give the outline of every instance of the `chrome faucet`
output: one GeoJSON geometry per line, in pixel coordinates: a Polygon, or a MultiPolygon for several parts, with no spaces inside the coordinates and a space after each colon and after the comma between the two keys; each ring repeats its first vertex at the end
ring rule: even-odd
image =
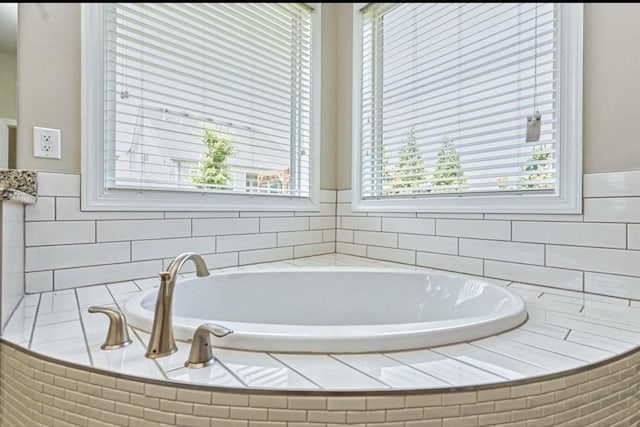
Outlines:
{"type": "Polygon", "coordinates": [[[167,271],[160,273],[161,283],[158,292],[156,304],[154,320],[150,338],[145,356],[152,359],[160,358],[173,354],[177,349],[173,333],[172,305],[173,301],[173,293],[178,275],[186,261],[191,260],[195,263],[197,277],[203,277],[208,276],[209,272],[205,263],[201,256],[195,253],[185,253],[176,257],[170,264],[167,271]]]}

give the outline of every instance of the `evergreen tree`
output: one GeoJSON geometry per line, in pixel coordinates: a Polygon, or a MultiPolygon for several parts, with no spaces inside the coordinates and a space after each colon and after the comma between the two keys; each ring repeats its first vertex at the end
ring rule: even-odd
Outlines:
{"type": "Polygon", "coordinates": [[[438,158],[437,165],[432,176],[432,184],[434,192],[457,192],[464,191],[464,186],[467,182],[463,171],[461,170],[460,157],[457,153],[457,150],[453,141],[447,137],[443,137],[442,145],[440,150],[437,154],[438,158]]]}
{"type": "MultiPolygon", "coordinates": [[[[536,183],[535,181],[547,180],[552,179],[553,175],[550,171],[553,167],[553,165],[549,163],[545,164],[530,164],[523,166],[522,171],[529,174],[521,178],[522,184],[519,185],[523,188],[548,189],[552,186],[550,183],[536,183]]],[[[531,162],[541,162],[551,160],[552,153],[548,152],[550,149],[550,145],[537,145],[532,148],[532,154],[529,160],[531,162]]]]}
{"type": "Polygon", "coordinates": [[[207,147],[207,151],[203,154],[199,164],[199,169],[192,171],[192,182],[202,184],[217,186],[224,186],[228,184],[230,179],[229,167],[226,163],[227,158],[234,153],[233,146],[227,138],[220,136],[216,130],[206,125],[203,129],[202,141],[207,147]]]}
{"type": "Polygon", "coordinates": [[[399,161],[389,168],[387,160],[383,160],[383,176],[390,187],[385,194],[413,194],[426,192],[424,183],[426,170],[419,148],[417,145],[415,129],[413,127],[406,133],[402,148],[398,152],[399,161]]]}

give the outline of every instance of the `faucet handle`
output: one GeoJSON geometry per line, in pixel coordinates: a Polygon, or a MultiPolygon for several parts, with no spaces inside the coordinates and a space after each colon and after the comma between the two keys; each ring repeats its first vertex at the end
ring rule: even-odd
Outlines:
{"type": "Polygon", "coordinates": [[[132,342],[128,333],[126,319],[123,313],[116,309],[97,306],[92,306],[88,308],[88,313],[101,313],[107,315],[110,321],[110,323],[107,335],[106,340],[100,348],[104,350],[113,350],[122,348],[128,346],[132,342]]]}
{"type": "Polygon", "coordinates": [[[224,326],[208,323],[199,326],[194,333],[189,357],[184,366],[188,368],[202,368],[211,365],[214,361],[210,340],[210,335],[213,335],[217,337],[223,337],[234,332],[224,326]]]}

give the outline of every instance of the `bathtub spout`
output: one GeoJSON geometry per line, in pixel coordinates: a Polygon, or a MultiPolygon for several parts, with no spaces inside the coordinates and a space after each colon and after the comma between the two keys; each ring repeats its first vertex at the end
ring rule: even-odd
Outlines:
{"type": "Polygon", "coordinates": [[[186,261],[191,260],[195,263],[197,277],[204,277],[209,275],[206,264],[200,255],[193,253],[184,253],[175,258],[168,267],[167,271],[160,273],[161,283],[158,292],[153,325],[145,357],[153,359],[164,357],[172,354],[178,350],[174,338],[172,313],[173,293],[178,275],[186,261]]]}

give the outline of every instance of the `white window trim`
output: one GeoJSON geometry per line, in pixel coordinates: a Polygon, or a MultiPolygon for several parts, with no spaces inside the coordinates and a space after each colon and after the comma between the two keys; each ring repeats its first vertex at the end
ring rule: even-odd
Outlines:
{"type": "Polygon", "coordinates": [[[409,196],[393,198],[363,199],[361,185],[361,140],[362,42],[362,15],[360,10],[367,3],[355,3],[353,9],[353,51],[352,124],[352,210],[358,212],[372,211],[379,212],[438,212],[509,213],[536,213],[573,214],[582,212],[582,113],[583,7],[582,3],[559,3],[560,50],[559,75],[558,113],[559,118],[558,137],[558,182],[555,194],[525,193],[518,193],[482,195],[464,194],[427,196],[409,196]]]}
{"type": "Polygon", "coordinates": [[[320,98],[321,66],[321,3],[308,3],[315,10],[312,15],[311,102],[310,181],[309,197],[239,194],[224,194],[209,192],[195,192],[136,189],[105,189],[104,160],[104,21],[103,4],[83,4],[81,26],[82,89],[81,100],[82,129],[81,208],[85,211],[147,211],[151,210],[174,211],[319,211],[320,183],[320,120],[321,102],[320,98]]]}

